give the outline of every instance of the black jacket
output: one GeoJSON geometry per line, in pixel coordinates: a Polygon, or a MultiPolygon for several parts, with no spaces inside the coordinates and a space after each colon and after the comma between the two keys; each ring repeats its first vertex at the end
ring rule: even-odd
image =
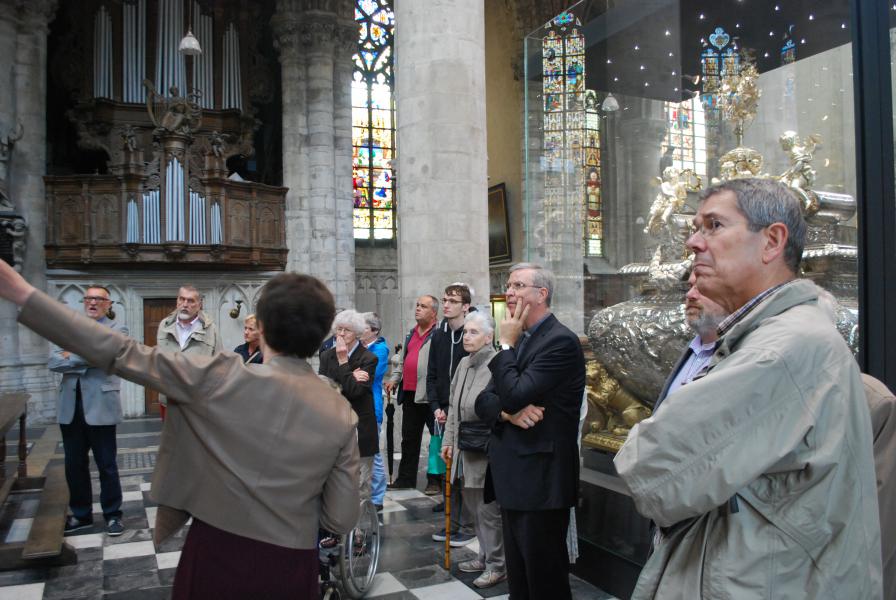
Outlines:
{"type": "Polygon", "coordinates": [[[335,348],[324,351],[320,357],[319,373],[332,379],[340,385],[342,395],[348,400],[358,417],[358,444],[361,457],[374,456],[378,451],[378,435],[372,391],[372,385],[378,360],[374,354],[359,344],[345,365],[339,365],[335,348]],[[354,379],[353,371],[359,367],[368,373],[369,381],[362,383],[354,379]]]}
{"type": "Polygon", "coordinates": [[[427,374],[427,399],[433,412],[440,408],[447,412],[449,407],[450,395],[450,384],[455,371],[461,359],[468,354],[463,347],[463,338],[464,326],[452,332],[447,320],[443,319],[432,333],[427,374]]]}
{"type": "Polygon", "coordinates": [[[495,423],[488,447],[489,467],[486,479],[485,499],[496,498],[503,509],[524,511],[567,508],[576,504],[579,473],[578,424],[585,385],[585,364],[583,351],[578,337],[551,314],[538,328],[525,346],[518,360],[515,349],[500,351],[489,364],[493,380],[477,399],[475,408],[478,416],[484,420],[495,423]],[[497,421],[500,410],[512,415],[530,404],[544,407],[544,419],[530,429],[522,429],[510,423],[497,421]]]}

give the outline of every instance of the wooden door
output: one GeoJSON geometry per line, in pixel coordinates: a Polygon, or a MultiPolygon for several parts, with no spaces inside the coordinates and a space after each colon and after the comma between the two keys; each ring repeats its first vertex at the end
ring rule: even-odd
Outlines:
{"type": "MultiPolygon", "coordinates": [[[[145,345],[156,346],[158,324],[176,309],[176,298],[164,299],[144,299],[143,309],[144,319],[143,330],[145,345]]],[[[159,392],[152,388],[145,387],[145,415],[159,415],[159,392]]]]}

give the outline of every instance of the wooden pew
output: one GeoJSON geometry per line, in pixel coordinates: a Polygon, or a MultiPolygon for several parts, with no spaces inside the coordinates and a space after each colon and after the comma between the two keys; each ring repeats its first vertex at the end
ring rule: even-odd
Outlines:
{"type": "Polygon", "coordinates": [[[19,569],[38,566],[63,565],[77,563],[77,557],[73,548],[64,542],[64,528],[69,496],[65,479],[64,466],[51,464],[45,471],[45,477],[27,477],[27,465],[26,412],[29,395],[24,393],[2,393],[0,397],[0,507],[12,491],[40,489],[41,493],[39,504],[27,541],[23,542],[0,544],[0,570],[19,569]],[[6,435],[18,420],[19,426],[18,463],[15,475],[7,478],[5,466],[6,452],[6,435]]]}

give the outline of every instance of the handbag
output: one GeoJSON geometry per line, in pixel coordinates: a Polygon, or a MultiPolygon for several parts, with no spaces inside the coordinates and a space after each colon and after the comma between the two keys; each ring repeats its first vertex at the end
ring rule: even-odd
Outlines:
{"type": "Polygon", "coordinates": [[[462,451],[483,453],[487,453],[489,439],[491,432],[491,427],[485,421],[461,421],[459,424],[458,439],[458,448],[462,451]]]}

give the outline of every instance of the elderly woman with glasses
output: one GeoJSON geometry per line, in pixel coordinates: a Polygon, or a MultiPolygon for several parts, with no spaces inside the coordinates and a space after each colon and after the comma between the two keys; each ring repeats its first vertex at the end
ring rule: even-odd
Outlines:
{"type": "Polygon", "coordinates": [[[486,504],[483,497],[488,459],[484,446],[491,429],[477,416],[475,410],[476,398],[485,388],[491,379],[491,373],[487,366],[496,353],[493,346],[494,326],[491,317],[479,311],[468,313],[464,321],[463,346],[468,355],[462,358],[451,381],[450,406],[441,451],[443,459],[453,458],[450,480],[463,479],[463,501],[474,518],[474,525],[479,544],[479,553],[475,559],[459,563],[458,568],[464,572],[483,572],[473,583],[480,588],[490,587],[506,579],[501,512],[496,501],[486,504]]]}
{"type": "Polygon", "coordinates": [[[363,315],[354,310],[348,309],[337,314],[333,323],[332,330],[335,337],[334,346],[320,354],[319,373],[330,378],[340,386],[342,395],[348,400],[358,418],[358,444],[361,458],[360,469],[361,499],[370,499],[373,460],[379,450],[377,426],[372,387],[378,360],[360,341],[366,329],[366,322],[363,315]]]}

